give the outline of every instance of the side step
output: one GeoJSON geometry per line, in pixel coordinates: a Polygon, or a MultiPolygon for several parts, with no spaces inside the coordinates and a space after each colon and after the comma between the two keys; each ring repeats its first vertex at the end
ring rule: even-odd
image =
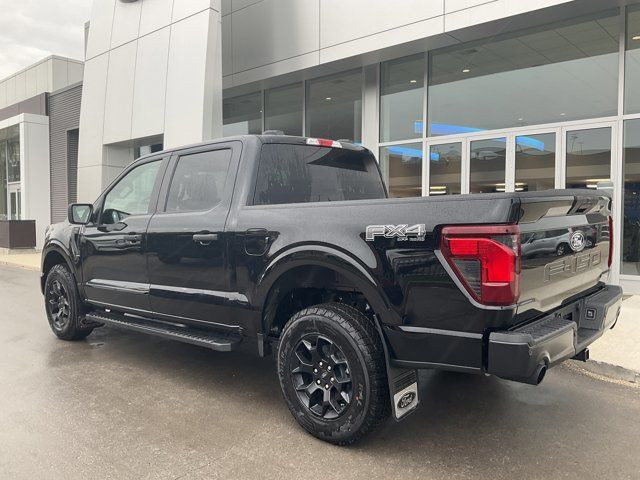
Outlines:
{"type": "Polygon", "coordinates": [[[231,333],[217,332],[200,330],[188,327],[183,327],[176,325],[170,325],[141,317],[110,312],[100,311],[86,314],[86,320],[102,324],[113,326],[192,344],[212,349],[218,351],[234,351],[241,341],[240,335],[231,333]]]}

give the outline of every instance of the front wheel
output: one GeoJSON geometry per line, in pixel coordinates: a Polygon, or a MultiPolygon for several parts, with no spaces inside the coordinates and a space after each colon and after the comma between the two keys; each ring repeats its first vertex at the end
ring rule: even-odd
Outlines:
{"type": "Polygon", "coordinates": [[[82,314],[82,303],[79,297],[74,277],[65,265],[55,265],[48,273],[45,284],[45,308],[50,327],[57,337],[64,340],[78,340],[83,339],[91,333],[94,328],[82,326],[80,322],[82,314]]]}
{"type": "Polygon", "coordinates": [[[293,316],[284,328],[278,348],[278,373],[283,395],[293,416],[303,428],[316,437],[334,444],[345,445],[353,443],[371,431],[389,415],[390,405],[383,350],[381,340],[371,320],[354,308],[342,304],[328,303],[304,309],[293,316]]]}

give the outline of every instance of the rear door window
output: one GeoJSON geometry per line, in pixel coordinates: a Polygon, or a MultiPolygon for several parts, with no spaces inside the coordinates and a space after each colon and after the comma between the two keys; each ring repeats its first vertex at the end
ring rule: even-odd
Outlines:
{"type": "Polygon", "coordinates": [[[221,202],[232,154],[231,149],[222,149],[181,156],[178,160],[169,189],[165,212],[188,212],[209,210],[221,202]]]}
{"type": "Polygon", "coordinates": [[[293,203],[322,202],[385,198],[385,192],[375,158],[368,152],[308,145],[274,144],[264,144],[262,149],[253,204],[258,205],[293,203]]]}

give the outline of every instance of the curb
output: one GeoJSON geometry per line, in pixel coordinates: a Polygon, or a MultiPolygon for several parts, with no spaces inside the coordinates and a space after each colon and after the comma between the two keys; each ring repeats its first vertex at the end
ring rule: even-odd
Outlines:
{"type": "Polygon", "coordinates": [[[4,261],[0,261],[0,266],[5,266],[24,269],[24,270],[35,271],[37,272],[40,271],[40,268],[27,265],[25,265],[9,262],[4,261]]]}
{"type": "Polygon", "coordinates": [[[578,367],[589,372],[616,380],[632,383],[640,385],[640,372],[604,362],[590,359],[586,362],[574,361],[573,364],[578,367]]]}

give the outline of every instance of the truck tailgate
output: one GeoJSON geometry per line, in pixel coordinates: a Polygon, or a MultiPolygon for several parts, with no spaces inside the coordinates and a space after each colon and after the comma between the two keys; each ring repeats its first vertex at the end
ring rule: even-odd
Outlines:
{"type": "Polygon", "coordinates": [[[521,250],[520,305],[517,312],[518,320],[534,315],[538,312],[546,312],[559,306],[566,300],[596,286],[609,268],[610,244],[612,240],[610,229],[611,199],[601,192],[586,190],[557,190],[520,194],[521,206],[519,222],[521,234],[521,250]]]}

